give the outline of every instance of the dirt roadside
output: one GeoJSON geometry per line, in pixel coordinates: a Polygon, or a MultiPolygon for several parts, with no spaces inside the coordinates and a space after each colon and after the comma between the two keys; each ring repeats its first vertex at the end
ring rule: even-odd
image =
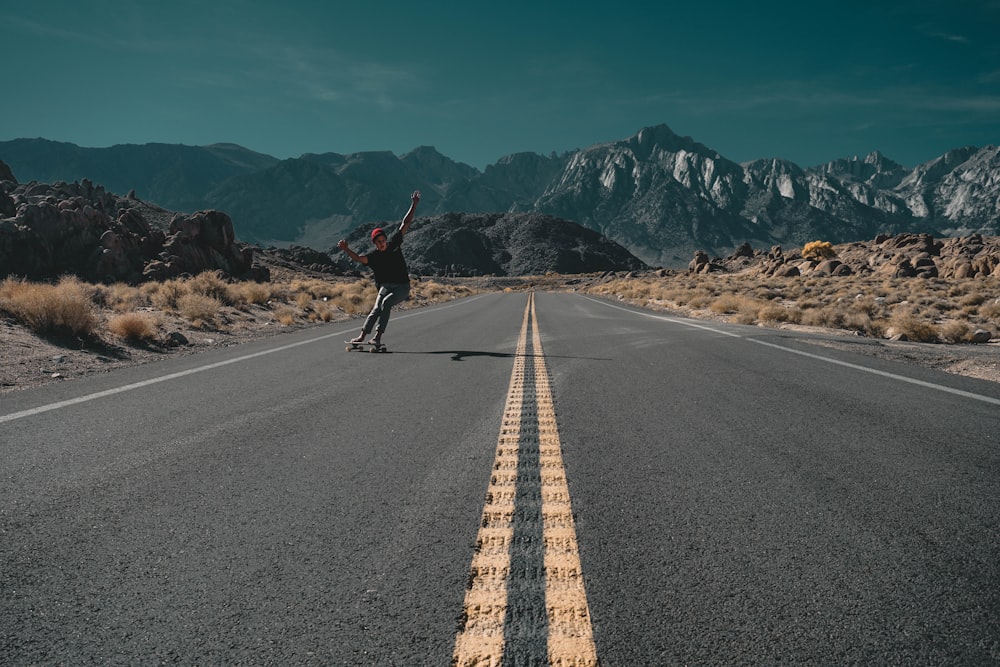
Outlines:
{"type": "MultiPolygon", "coordinates": [[[[171,317],[164,323],[165,329],[182,336],[188,342],[177,345],[129,345],[109,338],[87,344],[77,341],[53,341],[42,338],[8,318],[0,318],[0,395],[29,388],[67,381],[99,373],[108,373],[124,367],[155,362],[182,355],[188,355],[219,347],[228,347],[309,327],[328,327],[358,319],[342,314],[326,323],[284,325],[276,322],[268,309],[252,309],[246,310],[228,309],[221,314],[219,328],[197,327],[179,317],[171,317]]],[[[787,325],[780,328],[793,336],[801,334],[799,339],[821,347],[825,346],[994,382],[1000,382],[1000,342],[981,345],[950,345],[877,340],[853,335],[849,332],[787,325]]],[[[682,315],[699,317],[699,313],[689,312],[682,315]]]]}

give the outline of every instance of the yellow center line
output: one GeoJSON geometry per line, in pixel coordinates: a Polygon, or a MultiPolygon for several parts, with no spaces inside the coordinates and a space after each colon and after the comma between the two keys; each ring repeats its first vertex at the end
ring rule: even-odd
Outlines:
{"type": "Polygon", "coordinates": [[[501,667],[506,652],[509,664],[548,664],[563,667],[595,667],[597,660],[553,402],[535,311],[534,294],[530,294],[523,318],[500,434],[464,603],[464,624],[456,638],[452,665],[467,667],[501,667]]]}

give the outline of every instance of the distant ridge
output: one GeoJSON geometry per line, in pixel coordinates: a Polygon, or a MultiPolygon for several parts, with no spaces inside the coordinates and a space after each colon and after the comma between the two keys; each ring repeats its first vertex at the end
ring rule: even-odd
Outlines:
{"type": "Polygon", "coordinates": [[[424,145],[398,157],[388,152],[308,154],[284,161],[227,143],[200,147],[158,144],[87,148],[35,138],[0,142],[0,155],[19,179],[49,182],[89,179],[121,194],[135,189],[137,196],[174,211],[220,208],[231,215],[241,240],[328,249],[340,236],[368,222],[400,217],[399,201],[415,188],[425,192],[420,214],[534,212],[570,220],[609,237],[651,265],[684,266],[696,250],[724,256],[744,242],[760,245],[800,245],[816,238],[838,243],[872,239],[876,234],[927,233],[944,236],[1000,235],[1000,153],[996,146],[957,148],[914,168],[906,168],[877,151],[808,168],[775,157],[738,164],[689,137],[681,137],[664,124],[641,129],[634,136],[559,155],[514,153],[479,171],[424,145]]]}

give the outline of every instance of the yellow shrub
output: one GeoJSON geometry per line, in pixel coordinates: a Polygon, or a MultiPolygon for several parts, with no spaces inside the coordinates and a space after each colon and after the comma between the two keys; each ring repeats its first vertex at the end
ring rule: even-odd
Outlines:
{"type": "Polygon", "coordinates": [[[37,333],[82,336],[89,336],[94,332],[97,322],[88,288],[75,277],[66,277],[55,285],[28,282],[9,278],[0,283],[0,310],[6,311],[37,333]]]}
{"type": "Polygon", "coordinates": [[[951,343],[959,343],[964,342],[969,338],[970,327],[966,322],[955,320],[942,325],[940,333],[942,339],[951,343]]]}
{"type": "Polygon", "coordinates": [[[173,311],[177,309],[181,298],[190,293],[188,285],[183,281],[176,279],[171,279],[163,282],[153,282],[142,284],[140,290],[149,300],[151,306],[159,310],[168,311],[173,311]]]}
{"type": "Polygon", "coordinates": [[[218,315],[222,304],[215,298],[201,294],[189,293],[179,298],[177,305],[178,312],[184,317],[192,321],[214,321],[218,315]]]}
{"type": "Polygon", "coordinates": [[[296,297],[296,303],[300,309],[304,310],[310,308],[313,302],[313,297],[310,293],[306,292],[299,292],[296,297]]]}
{"type": "Polygon", "coordinates": [[[806,243],[802,251],[802,255],[805,259],[816,260],[831,258],[837,256],[831,243],[823,241],[814,241],[806,243]]]}
{"type": "Polygon", "coordinates": [[[889,321],[887,329],[891,329],[897,333],[905,335],[908,340],[919,342],[937,342],[939,338],[939,332],[937,326],[932,322],[922,318],[912,311],[908,310],[901,310],[894,313],[889,321]]]}
{"type": "Polygon", "coordinates": [[[999,299],[982,306],[979,310],[979,316],[988,321],[1000,324],[1000,299],[999,299]]]}
{"type": "Polygon", "coordinates": [[[238,301],[239,288],[235,288],[231,285],[216,271],[205,271],[187,280],[187,286],[191,293],[199,294],[216,299],[221,304],[231,305],[238,301]]]}
{"type": "Polygon", "coordinates": [[[272,290],[270,286],[263,283],[249,282],[238,285],[238,292],[239,296],[244,302],[259,305],[265,304],[272,296],[272,290]]]}
{"type": "Polygon", "coordinates": [[[146,304],[147,300],[138,287],[122,283],[117,283],[110,285],[99,285],[95,287],[95,301],[116,312],[130,312],[146,304]]]}
{"type": "Polygon", "coordinates": [[[295,311],[290,307],[286,306],[282,306],[275,311],[274,316],[278,322],[286,326],[293,324],[296,318],[295,311]]]}
{"type": "Polygon", "coordinates": [[[159,322],[157,318],[151,314],[147,313],[132,312],[115,315],[109,319],[107,327],[109,332],[128,341],[145,341],[153,340],[157,337],[159,322]]]}
{"type": "Polygon", "coordinates": [[[730,293],[721,295],[712,302],[709,307],[713,312],[724,314],[729,314],[734,313],[741,316],[740,323],[751,323],[756,319],[759,312],[764,303],[752,298],[730,293]]]}

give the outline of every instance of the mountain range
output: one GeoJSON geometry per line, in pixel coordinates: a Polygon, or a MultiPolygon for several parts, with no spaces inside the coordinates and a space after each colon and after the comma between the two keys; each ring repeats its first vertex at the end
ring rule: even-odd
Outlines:
{"type": "Polygon", "coordinates": [[[307,154],[284,161],[231,144],[200,146],[153,144],[89,148],[41,139],[22,139],[0,142],[0,159],[9,165],[19,181],[57,182],[90,179],[117,193],[126,193],[175,211],[218,209],[231,215],[240,240],[267,245],[301,245],[325,251],[360,226],[399,219],[405,211],[409,192],[418,188],[424,195],[417,216],[438,216],[450,213],[534,213],[570,220],[606,236],[652,266],[685,266],[696,250],[724,256],[746,241],[756,246],[801,245],[814,239],[840,243],[873,239],[876,235],[909,232],[947,236],[1000,235],[1000,150],[995,146],[958,148],[914,168],[904,167],[878,152],[806,168],[776,157],[739,164],[689,137],[678,136],[666,124],[644,128],[631,137],[562,154],[514,153],[481,170],[452,160],[426,145],[400,156],[385,152],[307,154]]]}

